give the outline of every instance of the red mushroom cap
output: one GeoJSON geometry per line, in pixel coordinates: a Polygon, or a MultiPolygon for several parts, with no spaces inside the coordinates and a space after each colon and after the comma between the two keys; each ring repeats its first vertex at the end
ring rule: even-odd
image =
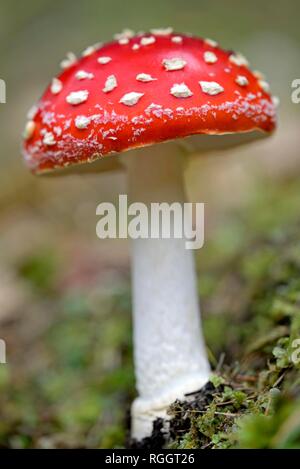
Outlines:
{"type": "Polygon", "coordinates": [[[194,134],[218,134],[248,132],[255,130],[270,132],[275,129],[276,121],[275,103],[269,92],[268,85],[258,73],[252,72],[243,56],[222,49],[213,41],[165,31],[157,31],[133,37],[127,33],[110,43],[88,48],[78,61],[71,53],[63,63],[64,71],[53,80],[31,115],[24,132],[24,153],[26,162],[33,172],[42,172],[79,163],[88,162],[106,155],[194,134]]]}

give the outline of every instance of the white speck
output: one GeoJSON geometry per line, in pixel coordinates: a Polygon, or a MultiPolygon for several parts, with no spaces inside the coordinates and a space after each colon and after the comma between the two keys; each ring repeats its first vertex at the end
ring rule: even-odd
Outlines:
{"type": "Polygon", "coordinates": [[[47,111],[42,114],[42,118],[43,124],[51,126],[51,125],[55,123],[55,121],[56,121],[54,112],[47,111]]]}
{"type": "Polygon", "coordinates": [[[205,63],[212,64],[217,62],[217,57],[215,53],[210,51],[205,51],[203,55],[205,63]]]}
{"type": "Polygon", "coordinates": [[[126,94],[120,99],[120,101],[119,102],[128,106],[132,106],[136,104],[141,98],[141,97],[145,94],[136,92],[131,92],[126,94]]]}
{"type": "Polygon", "coordinates": [[[242,54],[238,53],[237,54],[233,54],[229,56],[229,61],[234,64],[238,66],[249,66],[249,62],[248,61],[242,54]]]}
{"type": "Polygon", "coordinates": [[[90,55],[95,52],[96,48],[95,50],[94,46],[89,46],[82,52],[82,56],[85,57],[90,55]]]}
{"type": "Polygon", "coordinates": [[[66,58],[61,61],[60,65],[62,69],[66,69],[70,67],[75,63],[77,59],[74,53],[70,52],[69,51],[66,55],[66,58]]]}
{"type": "Polygon", "coordinates": [[[71,92],[66,98],[67,103],[74,105],[76,105],[80,104],[84,102],[88,99],[89,92],[86,90],[83,90],[79,91],[71,92]]]}
{"type": "Polygon", "coordinates": [[[141,47],[140,46],[139,44],[135,44],[132,46],[132,50],[137,50],[141,47]]]}
{"type": "Polygon", "coordinates": [[[126,38],[129,39],[133,37],[135,33],[134,32],[133,30],[126,28],[120,33],[115,34],[114,37],[115,40],[118,40],[126,38]]]}
{"type": "Polygon", "coordinates": [[[54,130],[54,132],[58,137],[62,135],[62,128],[59,126],[55,126],[53,130],[54,130]]]}
{"type": "Polygon", "coordinates": [[[79,70],[75,75],[75,77],[77,80],[81,80],[88,79],[90,80],[94,78],[94,77],[93,73],[90,73],[83,70],[79,70]]]}
{"type": "Polygon", "coordinates": [[[151,45],[151,44],[155,43],[156,40],[155,37],[151,36],[149,37],[145,37],[141,38],[140,44],[143,46],[151,45]]]}
{"type": "Polygon", "coordinates": [[[171,39],[172,42],[176,44],[181,44],[183,42],[183,38],[180,36],[173,36],[171,39]]]}
{"type": "Polygon", "coordinates": [[[267,93],[271,92],[270,91],[270,86],[268,82],[264,80],[259,80],[259,82],[258,82],[260,86],[263,90],[264,91],[267,93]]]}
{"type": "Polygon", "coordinates": [[[162,63],[164,67],[167,71],[173,71],[180,70],[184,68],[186,64],[186,61],[181,58],[172,58],[170,59],[163,59],[162,63]]]}
{"type": "Polygon", "coordinates": [[[257,79],[261,80],[265,80],[266,77],[265,76],[263,73],[257,70],[256,70],[252,72],[254,73],[253,74],[257,79]]]}
{"type": "Polygon", "coordinates": [[[273,96],[272,99],[273,104],[276,108],[279,107],[280,103],[280,101],[279,97],[275,96],[273,96]]]}
{"type": "Polygon", "coordinates": [[[72,119],[67,119],[64,124],[64,130],[66,130],[70,129],[72,121],[72,119]]]}
{"type": "Polygon", "coordinates": [[[109,63],[112,59],[111,57],[105,56],[101,56],[103,57],[99,57],[97,60],[97,62],[100,64],[104,64],[102,65],[109,63]]]}
{"type": "Polygon", "coordinates": [[[205,38],[207,39],[204,39],[204,42],[208,45],[212,47],[217,47],[218,45],[218,43],[214,40],[209,38],[205,38]]]}
{"type": "Polygon", "coordinates": [[[28,110],[27,115],[27,119],[29,120],[33,120],[37,113],[38,109],[39,108],[35,105],[33,106],[28,110]]]}
{"type": "Polygon", "coordinates": [[[90,46],[89,46],[82,52],[82,56],[84,57],[89,56],[92,54],[103,45],[101,42],[99,42],[94,44],[90,46]]]}
{"type": "Polygon", "coordinates": [[[36,126],[34,121],[31,120],[27,122],[23,133],[23,138],[26,140],[28,140],[33,136],[34,132],[36,126]]]}
{"type": "Polygon", "coordinates": [[[230,73],[231,71],[231,69],[226,67],[225,70],[224,68],[225,73],[230,73]]]}
{"type": "Polygon", "coordinates": [[[136,80],[143,82],[149,82],[157,80],[157,78],[154,78],[150,75],[145,73],[141,73],[136,76],[136,80]]]}
{"type": "Polygon", "coordinates": [[[244,76],[240,75],[238,75],[236,79],[235,80],[235,81],[238,85],[243,86],[243,87],[248,85],[249,83],[248,79],[244,76]]]}
{"type": "Polygon", "coordinates": [[[143,116],[136,116],[132,118],[131,121],[134,125],[141,124],[143,124],[145,121],[143,116]]]}
{"type": "Polygon", "coordinates": [[[158,28],[150,29],[150,32],[155,35],[162,36],[164,36],[172,34],[173,30],[173,28],[172,27],[168,27],[166,28],[158,28]]]}
{"type": "Polygon", "coordinates": [[[182,83],[180,84],[174,84],[171,89],[170,92],[172,95],[178,98],[186,98],[192,96],[193,94],[186,84],[182,83]]]}
{"type": "Polygon", "coordinates": [[[75,125],[77,129],[81,130],[86,129],[89,125],[91,121],[92,120],[88,117],[84,116],[77,116],[75,120],[75,125]]]}
{"type": "Polygon", "coordinates": [[[121,45],[127,45],[129,43],[129,39],[125,37],[120,39],[119,38],[118,43],[121,45]]]}
{"type": "Polygon", "coordinates": [[[210,95],[216,95],[224,91],[224,88],[216,82],[212,81],[199,81],[199,84],[203,92],[210,95]]]}
{"type": "Polygon", "coordinates": [[[43,139],[43,143],[48,146],[52,146],[56,144],[56,141],[52,132],[46,132],[43,139]]]}
{"type": "Polygon", "coordinates": [[[133,133],[134,137],[138,137],[144,132],[145,132],[146,129],[144,128],[138,128],[140,129],[135,129],[133,133]]]}
{"type": "Polygon", "coordinates": [[[58,79],[57,78],[53,78],[52,81],[50,89],[51,89],[52,94],[57,95],[55,94],[59,94],[62,91],[63,87],[63,86],[62,82],[58,79]]]}
{"type": "Polygon", "coordinates": [[[161,109],[162,107],[161,105],[153,103],[152,103],[147,107],[146,111],[150,111],[154,109],[161,109]]]}
{"type": "Polygon", "coordinates": [[[110,75],[106,80],[104,87],[102,91],[106,93],[110,92],[111,91],[117,87],[117,81],[115,76],[114,75],[110,75]]]}

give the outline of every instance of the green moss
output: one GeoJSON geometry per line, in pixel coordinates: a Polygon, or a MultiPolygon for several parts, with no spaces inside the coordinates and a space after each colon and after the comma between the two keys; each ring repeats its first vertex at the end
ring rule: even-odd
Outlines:
{"type": "Polygon", "coordinates": [[[174,420],[173,427],[185,430],[172,433],[170,447],[178,448],[300,448],[299,404],[300,394],[299,360],[300,333],[300,260],[298,212],[299,192],[296,185],[288,187],[288,197],[281,201],[281,192],[269,187],[266,200],[261,194],[267,194],[262,190],[255,197],[247,212],[247,218],[235,219],[225,231],[224,253],[220,239],[224,229],[212,240],[201,261],[201,265],[206,263],[211,266],[211,272],[204,274],[203,303],[205,322],[204,326],[209,352],[214,358],[214,365],[221,364],[220,372],[211,377],[212,389],[201,391],[188,404],[180,403],[170,409],[174,420]],[[244,232],[243,240],[237,243],[235,234],[244,232]],[[267,208],[271,202],[273,207],[272,214],[267,208]],[[225,351],[226,355],[220,362],[220,354],[225,351]],[[291,204],[287,199],[291,196],[291,204]]]}
{"type": "Polygon", "coordinates": [[[32,286],[36,291],[44,292],[47,291],[49,292],[53,287],[58,267],[58,260],[55,251],[52,247],[44,247],[46,248],[41,248],[39,252],[35,252],[29,256],[24,259],[19,267],[19,272],[20,276],[27,280],[32,286]]]}
{"type": "MultiPolygon", "coordinates": [[[[258,187],[250,204],[241,212],[227,213],[225,226],[219,226],[200,253],[199,278],[199,290],[201,294],[205,336],[214,373],[211,378],[211,384],[187,403],[174,403],[169,410],[172,416],[172,433],[165,446],[172,448],[234,448],[239,447],[262,448],[300,447],[299,438],[300,355],[295,341],[300,339],[300,276],[299,217],[300,195],[298,182],[287,187],[258,187]]],[[[19,276],[32,287],[35,310],[41,311],[42,327],[36,326],[36,315],[26,317],[26,326],[17,336],[15,323],[8,324],[6,331],[8,337],[17,337],[19,342],[10,346],[9,365],[0,366],[0,447],[124,447],[128,426],[126,416],[135,393],[132,358],[130,289],[128,285],[115,289],[111,298],[92,295],[90,288],[65,291],[57,287],[62,274],[52,246],[26,258],[20,263],[19,276]],[[39,332],[29,341],[24,338],[29,323],[39,332]],[[30,358],[25,362],[19,357],[26,353],[30,358]]]]}
{"type": "Polygon", "coordinates": [[[284,397],[277,399],[271,415],[251,415],[241,418],[238,424],[238,446],[242,448],[267,448],[288,449],[300,447],[300,400],[293,402],[284,397]]]}

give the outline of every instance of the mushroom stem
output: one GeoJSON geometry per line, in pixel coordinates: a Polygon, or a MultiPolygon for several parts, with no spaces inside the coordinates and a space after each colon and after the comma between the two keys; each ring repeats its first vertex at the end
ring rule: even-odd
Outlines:
{"type": "MultiPolygon", "coordinates": [[[[132,263],[134,342],[134,355],[138,395],[132,406],[132,437],[139,440],[151,434],[153,421],[159,417],[166,418],[167,407],[177,399],[183,399],[186,394],[198,390],[208,381],[209,369],[201,327],[193,251],[185,248],[185,239],[136,239],[132,240],[132,263]]],[[[162,144],[155,148],[147,148],[129,158],[129,190],[131,202],[143,202],[148,208],[149,214],[151,202],[183,203],[185,199],[182,162],[180,153],[173,144],[162,144]]]]}

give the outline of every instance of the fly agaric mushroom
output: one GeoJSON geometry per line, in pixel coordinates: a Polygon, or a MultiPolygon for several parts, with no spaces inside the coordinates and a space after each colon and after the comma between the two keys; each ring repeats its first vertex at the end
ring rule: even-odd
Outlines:
{"type": "MultiPolygon", "coordinates": [[[[123,157],[129,173],[129,191],[134,202],[185,202],[181,153],[176,144],[148,146],[197,134],[198,143],[204,150],[230,146],[274,131],[276,118],[275,103],[263,78],[250,70],[245,57],[221,49],[215,41],[174,33],[169,28],[135,36],[128,30],[111,43],[89,47],[77,61],[71,53],[63,63],[64,71],[54,79],[31,114],[24,133],[24,158],[32,172],[38,174],[100,159],[99,170],[111,169],[120,162],[118,158],[107,158],[112,154],[147,146],[143,151],[123,157]]],[[[185,239],[135,239],[132,245],[134,341],[137,388],[139,395],[132,405],[132,435],[138,440],[150,434],[154,418],[166,415],[166,409],[171,402],[199,389],[207,382],[210,370],[201,330],[193,252],[185,250],[185,239]]]]}

